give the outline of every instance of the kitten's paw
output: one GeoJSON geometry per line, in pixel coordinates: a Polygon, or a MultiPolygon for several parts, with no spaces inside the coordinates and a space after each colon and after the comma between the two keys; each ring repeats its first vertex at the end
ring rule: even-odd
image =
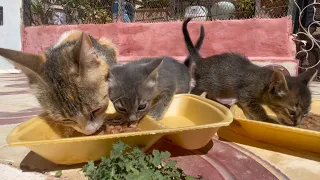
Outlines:
{"type": "Polygon", "coordinates": [[[254,120],[268,123],[274,124],[278,124],[283,125],[283,123],[277,119],[274,119],[270,117],[266,117],[262,119],[254,118],[254,120]]]}
{"type": "Polygon", "coordinates": [[[151,112],[150,111],[148,115],[151,116],[154,120],[158,120],[157,121],[162,119],[163,118],[162,114],[151,112]]]}
{"type": "Polygon", "coordinates": [[[265,119],[264,122],[266,122],[274,124],[278,124],[283,125],[283,123],[277,119],[276,119],[269,117],[265,119]]]}
{"type": "Polygon", "coordinates": [[[279,118],[278,121],[280,121],[281,124],[288,126],[295,126],[296,125],[294,121],[290,120],[284,120],[283,118],[279,118]]]}

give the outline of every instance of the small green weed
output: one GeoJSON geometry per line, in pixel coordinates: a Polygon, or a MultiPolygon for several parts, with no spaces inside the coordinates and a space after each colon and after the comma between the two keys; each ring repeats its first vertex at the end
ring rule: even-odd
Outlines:
{"type": "Polygon", "coordinates": [[[182,169],[176,167],[177,161],[169,161],[164,164],[163,159],[169,158],[171,156],[169,152],[161,152],[155,149],[151,155],[147,155],[136,147],[129,151],[128,150],[132,148],[122,142],[117,142],[119,143],[114,144],[109,158],[102,157],[102,160],[96,167],[93,161],[88,162],[88,164],[83,167],[83,173],[87,176],[89,180],[155,180],[190,180],[203,179],[200,177],[196,178],[185,174],[182,169]]]}

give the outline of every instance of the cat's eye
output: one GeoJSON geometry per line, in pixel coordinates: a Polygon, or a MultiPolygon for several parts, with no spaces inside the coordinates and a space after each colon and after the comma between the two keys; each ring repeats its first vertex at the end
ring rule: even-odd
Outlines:
{"type": "Polygon", "coordinates": [[[90,112],[89,116],[90,114],[90,121],[93,121],[97,115],[98,114],[99,114],[102,109],[103,108],[99,108],[95,110],[91,112],[90,112]]]}
{"type": "Polygon", "coordinates": [[[147,104],[140,104],[138,108],[138,110],[144,110],[147,106],[147,104]]]}

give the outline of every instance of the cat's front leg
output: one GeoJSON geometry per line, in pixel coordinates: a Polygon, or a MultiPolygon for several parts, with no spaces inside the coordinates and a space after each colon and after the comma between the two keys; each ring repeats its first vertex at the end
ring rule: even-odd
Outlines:
{"type": "Polygon", "coordinates": [[[276,120],[269,117],[266,113],[263,107],[259,103],[254,101],[248,102],[241,102],[241,101],[237,103],[239,106],[243,111],[246,117],[252,120],[254,120],[266,122],[279,124],[283,124],[276,120]]]}
{"type": "Polygon", "coordinates": [[[167,91],[169,90],[161,92],[159,96],[158,97],[158,101],[156,103],[149,112],[148,115],[150,115],[153,119],[157,120],[161,120],[171,102],[174,95],[174,92],[172,91],[167,91]]]}
{"type": "Polygon", "coordinates": [[[288,114],[284,108],[270,105],[268,107],[274,112],[279,120],[283,122],[283,124],[290,126],[292,126],[296,125],[296,121],[288,114]]]}
{"type": "Polygon", "coordinates": [[[190,94],[194,94],[199,96],[203,93],[206,92],[200,88],[198,84],[196,84],[194,88],[191,90],[190,94]]]}
{"type": "Polygon", "coordinates": [[[225,104],[221,102],[216,99],[216,95],[215,97],[212,92],[208,91],[210,92],[207,92],[206,97],[205,95],[206,98],[216,102],[223,105],[228,108],[232,108],[231,107],[229,104],[225,104]]]}

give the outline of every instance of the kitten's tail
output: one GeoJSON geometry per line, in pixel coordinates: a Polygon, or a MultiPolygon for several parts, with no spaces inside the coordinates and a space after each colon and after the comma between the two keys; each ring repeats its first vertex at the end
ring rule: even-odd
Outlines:
{"type": "Polygon", "coordinates": [[[189,56],[187,60],[183,63],[187,66],[191,65],[190,64],[190,60],[195,62],[197,64],[202,58],[198,51],[199,51],[200,48],[202,44],[204,38],[205,32],[204,34],[204,29],[203,25],[201,25],[201,29],[200,36],[197,42],[196,47],[194,47],[189,34],[187,27],[188,22],[190,22],[192,18],[188,18],[188,19],[184,21],[182,30],[183,30],[184,37],[187,48],[189,52],[189,56]]]}

